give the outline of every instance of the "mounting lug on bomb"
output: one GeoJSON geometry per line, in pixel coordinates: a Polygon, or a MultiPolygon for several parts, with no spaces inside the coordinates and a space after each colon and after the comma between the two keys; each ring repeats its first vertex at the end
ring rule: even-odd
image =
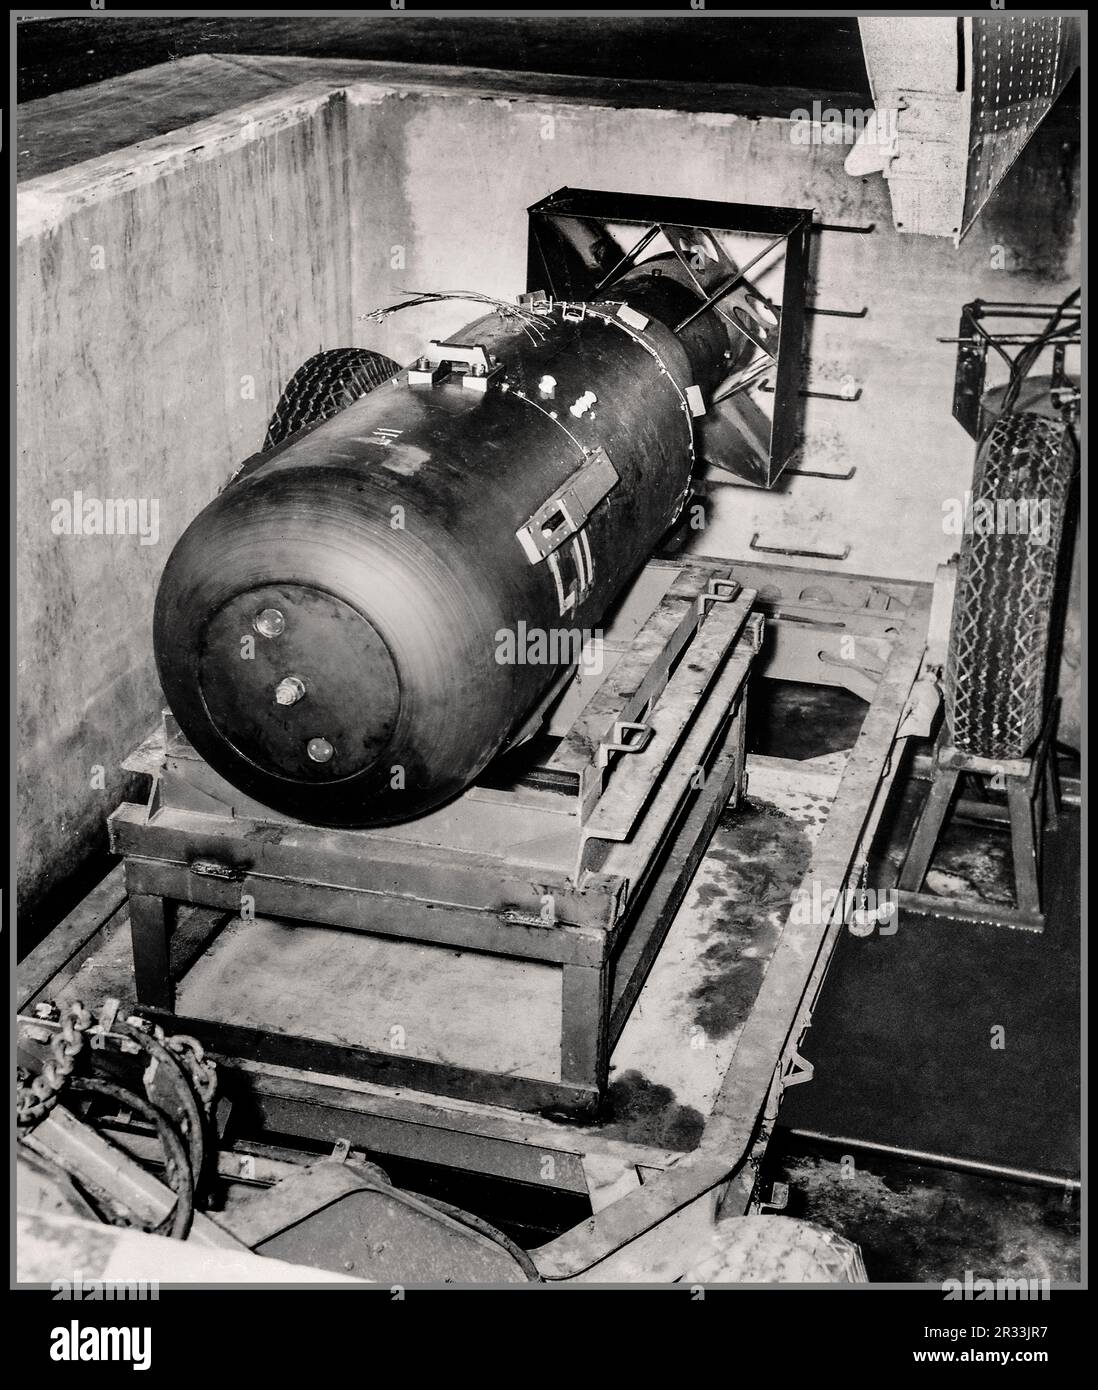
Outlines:
{"type": "Polygon", "coordinates": [[[619,475],[604,449],[600,446],[591,452],[583,465],[540,506],[516,535],[531,564],[536,564],[547,557],[582,528],[591,513],[619,481],[619,475]]]}
{"type": "Polygon", "coordinates": [[[553,311],[554,303],[553,299],[542,290],[534,290],[536,291],[519,294],[516,298],[516,302],[519,307],[540,315],[548,315],[553,311]]]}
{"type": "Polygon", "coordinates": [[[452,374],[460,376],[462,386],[483,393],[502,379],[504,368],[482,344],[462,345],[431,340],[427,350],[408,372],[409,386],[436,385],[452,374]]]}

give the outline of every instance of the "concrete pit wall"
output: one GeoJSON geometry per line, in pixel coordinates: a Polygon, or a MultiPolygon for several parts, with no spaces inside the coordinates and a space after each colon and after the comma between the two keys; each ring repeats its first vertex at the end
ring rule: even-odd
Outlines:
{"type": "Polygon", "coordinates": [[[105,845],[105,817],[120,801],[129,781],[118,765],[150,729],[163,703],[153,663],[151,620],[156,585],[170,549],[193,516],[223,485],[235,465],[261,444],[274,393],[307,354],[353,335],[346,106],[326,91],[256,105],[247,116],[193,126],[190,140],[171,136],[22,185],[19,191],[18,474],[19,811],[18,884],[21,904],[31,909],[95,848],[105,845]],[[137,504],[148,545],[140,535],[64,534],[62,502],[82,498],[137,504]]]}
{"type": "MultiPolygon", "coordinates": [[[[322,347],[362,344],[407,361],[427,338],[451,332],[474,315],[462,304],[405,312],[379,325],[362,317],[412,289],[475,289],[510,297],[525,287],[526,207],[562,185],[816,208],[819,220],[876,228],[869,236],[822,233],[814,239],[810,303],[869,312],[865,319],[810,319],[807,384],[833,391],[847,377],[863,389],[859,403],[807,401],[799,468],[855,475],[847,481],[792,477],[771,494],[740,487],[716,488],[698,550],[746,558],[755,544],[842,553],[838,572],[927,578],[959,545],[943,528],[943,500],[962,497],[971,482],[973,445],[950,415],[955,350],[934,340],[955,333],[961,304],[974,298],[1059,300],[1078,279],[1078,148],[1053,130],[1040,132],[963,245],[895,233],[882,179],[851,179],[842,169],[846,146],[797,141],[790,121],[651,109],[620,110],[604,102],[365,82],[306,86],[19,187],[19,213],[20,898],[29,906],[103,840],[103,822],[126,788],[118,765],[153,723],[161,701],[152,660],[151,613],[157,580],[174,540],[261,438],[279,389],[303,358],[322,347]],[[158,500],[159,537],[55,535],[52,504],[79,491],[86,497],[158,500]]],[[[1077,662],[1077,618],[1073,616],[1066,660],[1077,662]]]]}

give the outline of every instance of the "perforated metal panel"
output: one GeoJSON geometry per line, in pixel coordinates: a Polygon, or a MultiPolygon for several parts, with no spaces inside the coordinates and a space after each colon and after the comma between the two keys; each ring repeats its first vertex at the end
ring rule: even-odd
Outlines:
{"type": "Polygon", "coordinates": [[[993,13],[965,18],[864,18],[859,21],[875,105],[891,119],[867,127],[847,163],[848,172],[859,176],[878,168],[889,182],[895,225],[898,231],[951,236],[957,243],[972,225],[1078,67],[1080,52],[1079,20],[1070,16],[1016,16],[993,13]],[[892,133],[882,141],[880,130],[892,133]]]}
{"type": "Polygon", "coordinates": [[[1080,46],[1077,20],[1061,16],[1014,16],[994,14],[972,17],[969,30],[971,49],[970,86],[972,99],[969,150],[962,235],[966,232],[993,191],[1000,183],[1079,65],[1080,46]]]}

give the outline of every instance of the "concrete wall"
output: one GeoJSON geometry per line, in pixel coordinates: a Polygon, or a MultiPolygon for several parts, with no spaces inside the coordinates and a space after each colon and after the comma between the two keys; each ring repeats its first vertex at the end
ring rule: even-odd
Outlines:
{"type": "Polygon", "coordinates": [[[119,763],[151,727],[162,704],[152,659],[151,618],[156,584],[171,547],[198,509],[221,488],[233,466],[260,445],[274,394],[303,357],[323,345],[346,340],[352,330],[345,104],[325,91],[256,105],[244,116],[192,127],[193,141],[164,136],[135,152],[113,155],[23,185],[19,192],[18,291],[18,394],[19,892],[31,907],[104,838],[104,819],[126,789],[119,763]],[[158,508],[159,538],[146,546],[137,535],[55,534],[53,503],[80,492],[87,498],[144,500],[158,508]]]}
{"type": "MultiPolygon", "coordinates": [[[[837,552],[850,545],[847,572],[926,578],[956,549],[956,540],[942,531],[942,499],[961,495],[971,480],[973,443],[950,415],[956,349],[936,344],[935,337],[955,334],[961,305],[978,296],[994,299],[1062,298],[1079,275],[1073,160],[1046,141],[1032,147],[984,220],[958,250],[945,240],[895,233],[882,178],[851,179],[842,169],[846,146],[793,143],[790,121],[740,119],[734,116],[542,103],[529,100],[448,97],[351,87],[348,92],[356,215],[355,297],[357,306],[381,306],[398,297],[398,288],[480,288],[505,297],[525,287],[525,207],[564,185],[815,208],[821,221],[877,227],[869,237],[824,233],[814,238],[811,302],[849,310],[869,304],[866,320],[813,318],[806,365],[809,383],[833,391],[847,374],[864,388],[860,403],[805,402],[803,468],[857,473],[849,483],[798,477],[770,494],[739,487],[721,490],[701,549],[744,557],[755,532],[763,543],[837,552]],[[389,265],[393,247],[401,247],[406,267],[398,272],[389,265]],[[1034,203],[1048,210],[1049,228],[1033,218],[1034,203]]],[[[474,315],[459,305],[451,310],[408,311],[371,330],[370,341],[397,358],[407,359],[442,321],[455,328],[474,315]]]]}
{"type": "MultiPolygon", "coordinates": [[[[855,475],[847,481],[788,476],[771,492],[736,486],[717,488],[695,550],[747,558],[752,544],[843,554],[840,572],[929,579],[960,542],[943,528],[943,506],[971,486],[975,445],[951,415],[956,348],[935,341],[956,334],[961,305],[974,299],[1058,302],[1080,279],[1078,135],[1053,122],[1042,126],[963,243],[896,232],[886,186],[882,177],[850,178],[843,169],[847,146],[795,141],[790,120],[702,112],[617,108],[606,103],[362,84],[348,86],[353,186],[355,302],[359,313],[397,301],[401,289],[475,288],[510,297],[525,286],[526,207],[564,185],[815,208],[820,221],[875,229],[867,236],[823,232],[814,238],[809,301],[823,307],[870,310],[865,319],[808,318],[805,383],[832,392],[848,377],[863,389],[859,402],[805,401],[802,448],[792,467],[855,475]]],[[[379,325],[359,323],[360,338],[403,362],[428,338],[459,327],[472,316],[465,305],[407,311],[379,325]]],[[[1077,747],[1080,740],[1078,552],[1063,655],[1061,737],[1077,747]]],[[[791,557],[787,563],[819,568],[820,559],[791,557]]]]}
{"type": "Polygon", "coordinates": [[[1077,152],[1052,132],[1038,137],[964,245],[894,233],[882,180],[847,177],[842,146],[794,143],[788,121],[652,109],[621,110],[601,101],[451,90],[414,83],[312,85],[21,186],[19,251],[20,891],[32,903],[98,836],[124,785],[116,766],[154,720],[159,701],[151,655],[151,610],[157,579],[174,539],[260,438],[279,387],[304,357],[321,347],[362,343],[406,360],[427,337],[454,329],[474,315],[464,306],[404,313],[378,326],[362,316],[398,298],[401,289],[476,289],[511,296],[525,287],[526,206],[563,185],[814,207],[824,220],[877,227],[868,237],[824,233],[815,239],[811,298],[823,306],[870,309],[866,320],[815,319],[807,356],[808,380],[827,389],[848,374],[864,388],[860,403],[808,402],[800,467],[857,473],[849,482],[795,478],[770,495],[735,486],[718,489],[699,550],[744,557],[756,531],[762,544],[850,552],[841,570],[927,578],[958,544],[942,528],[942,500],[962,495],[971,478],[973,444],[950,417],[954,350],[933,340],[955,331],[960,305],[973,297],[1058,299],[1078,276],[1077,152]],[[53,535],[50,503],[79,489],[88,496],[159,499],[160,539],[53,535]]]}

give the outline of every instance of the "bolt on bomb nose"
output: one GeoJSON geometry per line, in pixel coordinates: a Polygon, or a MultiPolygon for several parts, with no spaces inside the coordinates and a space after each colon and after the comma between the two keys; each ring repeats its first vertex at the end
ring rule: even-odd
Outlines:
{"type": "Polygon", "coordinates": [[[257,631],[263,636],[270,639],[280,636],[285,627],[284,615],[276,609],[264,609],[254,618],[254,625],[257,631]]]}
{"type": "Polygon", "coordinates": [[[275,690],[275,700],[279,705],[290,706],[301,700],[306,693],[304,684],[297,676],[289,676],[280,681],[275,690]]]}

